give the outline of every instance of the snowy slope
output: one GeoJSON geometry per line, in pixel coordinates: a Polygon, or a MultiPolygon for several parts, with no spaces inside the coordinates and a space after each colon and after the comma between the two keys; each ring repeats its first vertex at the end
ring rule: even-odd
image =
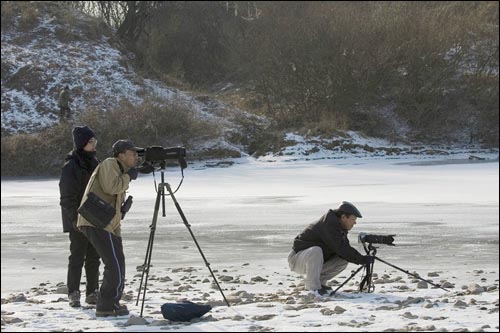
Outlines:
{"type": "MultiPolygon", "coordinates": [[[[194,94],[170,87],[159,81],[144,77],[137,73],[132,65],[133,56],[113,37],[115,33],[92,18],[55,2],[31,3],[39,12],[39,19],[30,29],[22,28],[20,15],[15,16],[11,25],[2,29],[1,40],[2,45],[1,122],[3,134],[33,132],[49,127],[58,122],[57,96],[59,92],[65,85],[69,85],[73,99],[71,106],[75,113],[83,113],[90,109],[105,111],[116,108],[124,101],[139,106],[146,101],[166,106],[173,102],[186,106],[208,125],[215,124],[219,130],[216,137],[208,138],[200,134],[201,139],[193,138],[192,146],[198,152],[213,150],[223,151],[223,156],[246,156],[248,150],[242,142],[250,142],[254,130],[264,128],[270,123],[265,118],[253,115],[226,104],[210,96],[194,94]],[[243,137],[247,140],[236,139],[243,137]]],[[[285,144],[277,150],[264,147],[260,150],[264,152],[260,159],[265,161],[363,157],[393,158],[397,156],[407,156],[424,155],[430,158],[467,158],[471,155],[486,154],[489,159],[498,157],[498,150],[483,151],[470,146],[465,149],[454,147],[433,147],[394,143],[374,138],[366,138],[355,132],[348,132],[342,137],[321,138],[289,133],[284,135],[285,144]]]]}
{"type": "MultiPolygon", "coordinates": [[[[1,88],[2,111],[1,115],[2,133],[34,132],[52,125],[58,122],[58,111],[57,102],[58,94],[65,85],[69,85],[72,98],[71,106],[73,111],[78,114],[90,109],[106,111],[117,107],[120,102],[127,101],[134,105],[153,100],[160,105],[174,102],[188,107],[204,121],[217,124],[222,130],[222,136],[204,143],[204,147],[221,147],[241,152],[244,148],[231,142],[225,137],[236,131],[244,131],[234,120],[243,117],[257,123],[265,122],[262,118],[253,116],[206,96],[196,96],[165,85],[160,82],[139,75],[132,66],[133,55],[124,53],[109,28],[99,25],[98,33],[93,30],[96,24],[95,19],[84,15],[74,10],[70,10],[71,23],[60,19],[61,5],[52,3],[37,4],[41,16],[36,25],[28,30],[19,28],[20,18],[16,17],[11,27],[2,30],[2,75],[1,88]]],[[[65,13],[70,9],[64,8],[65,13]]]]}

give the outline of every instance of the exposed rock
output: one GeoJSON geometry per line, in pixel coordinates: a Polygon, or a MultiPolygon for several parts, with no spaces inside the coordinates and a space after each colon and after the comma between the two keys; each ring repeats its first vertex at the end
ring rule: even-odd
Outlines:
{"type": "Polygon", "coordinates": [[[454,305],[455,308],[458,308],[467,307],[467,304],[464,302],[460,300],[458,300],[454,305]]]}
{"type": "Polygon", "coordinates": [[[341,314],[345,312],[347,310],[339,306],[336,306],[333,311],[335,312],[333,313],[340,314],[341,314]]]}
{"type": "Polygon", "coordinates": [[[407,300],[403,301],[401,305],[406,306],[411,304],[415,304],[420,303],[425,301],[424,298],[420,297],[414,298],[410,296],[410,297],[407,298],[407,300]]]}
{"type": "Polygon", "coordinates": [[[441,286],[443,288],[453,288],[456,286],[453,283],[446,281],[442,283],[441,286]]]}
{"type": "Polygon", "coordinates": [[[417,284],[417,288],[420,289],[428,289],[428,285],[427,282],[423,281],[419,281],[417,284]]]}
{"type": "Polygon", "coordinates": [[[24,294],[18,294],[18,295],[11,297],[10,301],[13,302],[26,302],[27,300],[27,299],[24,294]]]}
{"type": "Polygon", "coordinates": [[[167,320],[156,320],[152,321],[149,325],[150,326],[165,326],[170,325],[170,322],[167,320]]]}
{"type": "Polygon", "coordinates": [[[148,325],[149,323],[145,318],[137,317],[133,315],[131,316],[130,316],[125,325],[127,326],[138,325],[148,325]]]}
{"type": "Polygon", "coordinates": [[[257,277],[252,277],[251,280],[253,282],[267,282],[268,280],[259,276],[255,276],[257,277]]]}
{"type": "Polygon", "coordinates": [[[19,318],[15,317],[2,316],[2,321],[3,321],[7,324],[11,324],[20,323],[24,321],[19,318]]]}
{"type": "Polygon", "coordinates": [[[483,293],[485,291],[484,288],[474,283],[471,283],[468,287],[468,289],[467,289],[470,294],[477,295],[483,293]]]}
{"type": "Polygon", "coordinates": [[[402,316],[405,318],[411,319],[415,319],[419,317],[416,315],[414,315],[410,312],[405,312],[402,316]]]}
{"type": "Polygon", "coordinates": [[[63,294],[67,295],[68,294],[68,290],[67,286],[61,286],[59,287],[52,293],[57,294],[63,294]]]}
{"type": "Polygon", "coordinates": [[[253,320],[262,321],[271,319],[275,317],[277,315],[273,314],[267,314],[265,315],[256,315],[252,317],[253,320]]]}
{"type": "Polygon", "coordinates": [[[224,275],[219,277],[219,281],[226,282],[232,281],[234,278],[231,276],[224,275]]]}

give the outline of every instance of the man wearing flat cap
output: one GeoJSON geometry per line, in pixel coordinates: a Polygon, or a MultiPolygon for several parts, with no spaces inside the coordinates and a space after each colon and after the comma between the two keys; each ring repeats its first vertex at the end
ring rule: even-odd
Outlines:
{"type": "Polygon", "coordinates": [[[128,310],[126,306],[119,303],[123,292],[125,279],[125,260],[123,250],[121,232],[121,221],[122,217],[121,210],[130,182],[137,178],[138,172],[135,167],[139,161],[138,152],[144,148],[137,147],[129,140],[119,140],[112,145],[113,156],[103,161],[93,173],[86,188],[81,204],[87,200],[88,193],[92,192],[107,203],[115,208],[116,213],[109,224],[103,228],[94,225],[79,214],[78,219],[78,227],[86,236],[98,252],[104,264],[103,280],[98,297],[96,307],[96,317],[102,317],[128,315],[128,310]]]}
{"type": "Polygon", "coordinates": [[[320,296],[328,295],[331,291],[331,287],[327,286],[327,282],[346,268],[349,262],[361,265],[373,263],[373,257],[360,254],[357,250],[350,246],[347,236],[348,232],[356,223],[357,218],[361,218],[362,216],[358,209],[352,204],[344,200],[336,209],[330,210],[316,222],[311,224],[301,233],[294,239],[293,248],[288,257],[288,261],[290,269],[297,273],[305,275],[305,285],[306,289],[311,290],[315,295],[320,296]]]}

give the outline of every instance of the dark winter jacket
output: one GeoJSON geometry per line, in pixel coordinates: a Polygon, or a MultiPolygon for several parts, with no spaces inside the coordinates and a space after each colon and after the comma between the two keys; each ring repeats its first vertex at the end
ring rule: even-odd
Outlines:
{"type": "Polygon", "coordinates": [[[66,157],[64,166],[63,166],[59,184],[60,194],[60,202],[62,214],[63,228],[63,232],[69,232],[77,222],[77,209],[78,209],[86,187],[92,173],[99,163],[98,159],[95,156],[95,154],[89,153],[82,150],[73,150],[66,157]]]}
{"type": "Polygon", "coordinates": [[[351,247],[347,236],[348,232],[341,227],[340,220],[332,210],[329,210],[325,215],[321,217],[319,221],[311,224],[300,234],[294,239],[293,250],[297,253],[301,251],[314,246],[318,246],[322,249],[325,262],[335,255],[339,256],[350,262],[357,264],[367,264],[367,259],[355,249],[351,247]]]}

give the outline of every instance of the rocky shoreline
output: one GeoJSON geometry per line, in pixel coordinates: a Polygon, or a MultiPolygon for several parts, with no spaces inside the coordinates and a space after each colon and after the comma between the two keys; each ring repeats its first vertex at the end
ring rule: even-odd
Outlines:
{"type": "MultiPolygon", "coordinates": [[[[243,330],[251,332],[283,331],[280,322],[292,320],[303,324],[295,330],[366,330],[380,331],[384,321],[391,317],[392,327],[384,327],[381,331],[439,331],[443,332],[498,331],[499,293],[498,270],[493,271],[475,270],[467,274],[475,280],[467,284],[454,276],[440,271],[427,272],[425,278],[451,290],[446,292],[396,271],[387,271],[383,274],[374,273],[375,293],[357,293],[359,283],[355,281],[348,284],[334,296],[318,298],[305,290],[301,277],[284,271],[274,271],[246,263],[239,267],[234,267],[214,272],[231,306],[226,307],[217,288],[206,269],[197,267],[186,267],[167,269],[160,273],[150,275],[143,319],[139,317],[140,306],[134,306],[141,275],[139,266],[132,280],[127,283],[122,300],[131,309],[131,316],[96,321],[92,305],[76,309],[69,307],[64,283],[45,282],[23,293],[2,295],[2,331],[33,331],[51,328],[65,331],[92,330],[105,327],[110,323],[117,331],[132,326],[152,330],[154,326],[169,330],[184,330],[189,325],[204,330],[199,325],[211,323],[213,327],[223,330],[243,330]],[[162,318],[159,308],[163,303],[185,300],[212,305],[213,310],[201,318],[187,323],[171,322],[162,318]],[[492,320],[480,320],[474,313],[480,314],[492,320]],[[72,327],[75,318],[80,325],[72,327]],[[311,318],[315,319],[316,324],[311,323],[311,318]]],[[[349,275],[345,273],[330,282],[335,286],[349,275]]]]}

